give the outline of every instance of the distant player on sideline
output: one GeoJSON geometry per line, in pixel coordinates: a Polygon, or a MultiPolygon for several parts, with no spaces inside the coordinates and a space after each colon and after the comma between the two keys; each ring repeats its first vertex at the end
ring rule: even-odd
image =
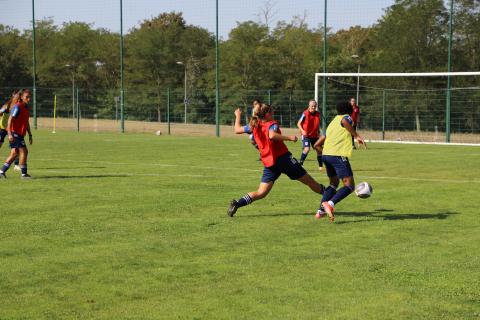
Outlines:
{"type": "MultiPolygon", "coordinates": [[[[303,148],[302,153],[300,159],[300,164],[304,165],[303,164],[310,150],[310,145],[312,148],[319,138],[320,134],[320,113],[317,109],[317,102],[313,99],[309,101],[308,108],[303,112],[297,124],[297,126],[300,130],[302,138],[302,144],[303,148]]],[[[319,169],[322,170],[323,166],[322,161],[322,155],[320,147],[319,149],[316,149],[317,155],[317,160],[319,165],[319,169]]]]}
{"type": "Polygon", "coordinates": [[[352,169],[349,162],[352,152],[351,136],[353,136],[361,144],[365,143],[363,139],[352,126],[353,121],[350,116],[353,107],[347,102],[342,102],[337,105],[337,115],[330,123],[327,127],[322,159],[326,169],[330,182],[330,186],[326,188],[322,198],[322,203],[321,208],[317,211],[316,218],[320,218],[327,214],[332,222],[334,219],[335,205],[350,194],[354,190],[355,186],[352,169]],[[336,191],[339,184],[339,177],[345,186],[336,191]]]}
{"type": "MultiPolygon", "coordinates": [[[[1,148],[5,140],[5,139],[8,135],[7,129],[9,116],[10,115],[10,111],[13,107],[15,103],[19,102],[19,90],[14,90],[12,93],[10,100],[7,101],[0,109],[0,148],[1,148]]],[[[16,171],[20,171],[19,162],[19,158],[17,157],[14,161],[15,165],[14,170],[16,171]]]]}
{"type": "Polygon", "coordinates": [[[24,139],[25,134],[28,132],[29,136],[29,144],[33,143],[32,135],[29,123],[29,111],[27,106],[31,99],[31,94],[28,89],[20,91],[20,100],[14,105],[9,118],[7,128],[9,140],[10,142],[11,152],[0,171],[0,178],[6,178],[5,172],[8,170],[11,164],[18,155],[22,174],[21,179],[28,179],[32,177],[27,172],[27,161],[28,151],[24,139]]]}
{"type": "MultiPolygon", "coordinates": [[[[352,127],[356,130],[360,119],[360,109],[356,102],[356,98],[352,97],[350,99],[350,104],[352,107],[352,111],[351,116],[353,123],[352,127]]],[[[353,149],[356,149],[355,144],[355,140],[353,136],[352,137],[352,143],[353,149]]]]}
{"type": "Polygon", "coordinates": [[[310,189],[317,193],[322,194],[324,190],[324,186],[315,181],[292,155],[284,143],[284,141],[298,141],[296,136],[283,136],[277,122],[273,120],[273,109],[270,105],[262,104],[256,116],[253,116],[249,124],[243,127],[240,125],[241,113],[240,109],[235,110],[235,133],[239,134],[247,132],[252,132],[258,145],[262,161],[264,165],[264,169],[260,184],[257,191],[253,191],[248,193],[238,200],[232,200],[227,212],[230,217],[233,217],[238,208],[245,206],[255,201],[266,197],[272,188],[274,183],[282,173],[286,174],[290,179],[299,181],[310,187],[310,189]]]}

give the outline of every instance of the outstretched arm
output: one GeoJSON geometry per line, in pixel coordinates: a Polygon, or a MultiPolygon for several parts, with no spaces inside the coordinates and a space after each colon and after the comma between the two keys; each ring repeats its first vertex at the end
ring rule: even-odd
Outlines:
{"type": "Polygon", "coordinates": [[[269,130],[269,137],[271,140],[280,141],[291,141],[295,142],[299,139],[295,136],[286,136],[282,135],[277,132],[273,130],[269,130]]]}
{"type": "Polygon", "coordinates": [[[245,133],[244,127],[241,126],[241,118],[242,112],[240,108],[237,108],[234,113],[235,115],[235,119],[234,132],[237,134],[241,134],[245,133]]]}
{"type": "Polygon", "coordinates": [[[356,139],[361,144],[365,144],[363,137],[360,136],[353,127],[348,120],[344,118],[341,122],[344,128],[356,139]]]}

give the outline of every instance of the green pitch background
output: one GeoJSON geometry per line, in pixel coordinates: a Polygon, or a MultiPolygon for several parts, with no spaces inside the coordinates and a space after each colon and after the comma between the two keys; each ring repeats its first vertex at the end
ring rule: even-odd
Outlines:
{"type": "MultiPolygon", "coordinates": [[[[262,169],[256,150],[250,146],[247,138],[209,138],[142,135],[95,134],[63,132],[55,134],[40,131],[36,134],[28,169],[35,180],[23,181],[10,169],[7,181],[0,181],[2,200],[0,212],[0,319],[268,319],[291,318],[324,319],[478,319],[480,315],[480,147],[371,144],[369,150],[356,150],[351,162],[358,182],[369,181],[374,188],[374,195],[365,201],[352,196],[337,206],[336,224],[313,218],[320,198],[304,186],[285,177],[280,178],[268,198],[239,210],[234,219],[226,216],[227,202],[257,188],[262,169]]],[[[317,169],[315,158],[311,153],[305,166],[319,181],[326,183],[327,177],[317,169]]],[[[301,145],[290,143],[289,148],[297,157],[300,152],[301,145]]],[[[0,151],[2,160],[9,149],[4,146],[0,151]]]]}

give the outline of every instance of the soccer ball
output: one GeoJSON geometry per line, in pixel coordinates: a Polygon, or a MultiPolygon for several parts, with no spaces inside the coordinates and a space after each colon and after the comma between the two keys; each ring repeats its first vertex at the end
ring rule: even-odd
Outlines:
{"type": "Polygon", "coordinates": [[[355,193],[358,197],[363,199],[366,198],[370,197],[373,192],[373,188],[371,186],[368,182],[362,182],[358,184],[355,189],[355,193]]]}

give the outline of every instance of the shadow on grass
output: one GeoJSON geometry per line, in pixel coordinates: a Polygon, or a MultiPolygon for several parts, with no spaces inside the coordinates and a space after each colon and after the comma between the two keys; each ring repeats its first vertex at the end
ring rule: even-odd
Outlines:
{"type": "Polygon", "coordinates": [[[384,221],[397,220],[410,220],[435,219],[440,220],[447,219],[451,215],[455,215],[460,213],[456,212],[452,212],[448,211],[435,213],[407,213],[403,214],[387,213],[384,214],[379,212],[386,212],[384,211],[379,211],[375,210],[374,212],[341,212],[335,213],[336,217],[362,217],[367,219],[356,220],[338,221],[334,222],[337,224],[343,224],[364,222],[384,220],[384,221]]]}
{"type": "MultiPolygon", "coordinates": [[[[365,222],[384,220],[384,221],[397,220],[407,220],[430,219],[435,219],[442,220],[447,218],[451,215],[460,214],[457,212],[452,212],[448,211],[435,213],[406,213],[402,214],[394,213],[394,210],[381,208],[373,211],[357,212],[336,212],[335,217],[352,217],[356,218],[360,217],[365,218],[360,220],[352,220],[340,221],[336,220],[334,224],[343,224],[365,222]]],[[[263,214],[259,214],[244,216],[240,215],[235,217],[240,218],[271,217],[294,216],[314,216],[314,213],[311,212],[307,213],[285,213],[263,214]]]]}
{"type": "Polygon", "coordinates": [[[113,174],[111,175],[80,175],[74,176],[66,175],[62,175],[44,176],[34,177],[35,180],[52,179],[87,179],[108,178],[126,177],[130,177],[129,175],[119,174],[113,174]]]}
{"type": "Polygon", "coordinates": [[[85,166],[81,167],[36,167],[36,169],[49,170],[60,170],[67,169],[65,170],[74,169],[105,169],[108,167],[102,166],[93,166],[95,167],[89,166],[85,166]]]}

